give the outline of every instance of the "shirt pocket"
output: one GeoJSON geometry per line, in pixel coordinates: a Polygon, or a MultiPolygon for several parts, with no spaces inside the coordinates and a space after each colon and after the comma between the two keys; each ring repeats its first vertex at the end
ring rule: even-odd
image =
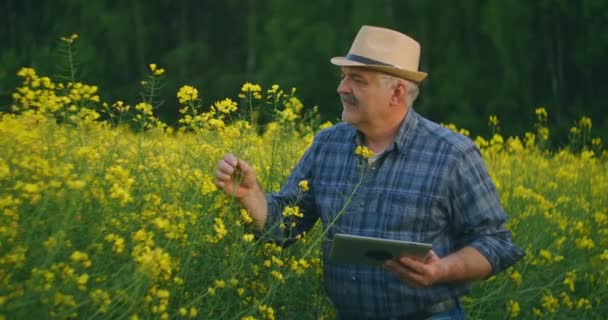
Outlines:
{"type": "MultiPolygon", "coordinates": [[[[348,197],[352,191],[348,185],[344,184],[332,184],[322,183],[315,186],[315,193],[316,209],[323,224],[326,228],[329,224],[333,224],[333,229],[337,228],[341,229],[345,223],[346,216],[342,214],[339,218],[338,215],[345,210],[344,206],[348,197]]],[[[334,236],[332,230],[330,230],[330,236],[334,236]]]]}
{"type": "Polygon", "coordinates": [[[415,191],[404,191],[402,192],[392,192],[387,195],[387,200],[388,214],[385,220],[384,228],[387,235],[393,239],[418,242],[431,242],[438,230],[442,228],[445,223],[444,214],[437,211],[437,198],[431,195],[415,191]]]}

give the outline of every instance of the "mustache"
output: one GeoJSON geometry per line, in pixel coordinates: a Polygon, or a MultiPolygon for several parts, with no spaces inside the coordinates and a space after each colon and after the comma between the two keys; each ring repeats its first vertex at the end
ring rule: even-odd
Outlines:
{"type": "Polygon", "coordinates": [[[341,92],[340,97],[340,98],[342,102],[354,105],[358,105],[358,101],[356,97],[354,95],[350,94],[342,94],[341,92]]]}

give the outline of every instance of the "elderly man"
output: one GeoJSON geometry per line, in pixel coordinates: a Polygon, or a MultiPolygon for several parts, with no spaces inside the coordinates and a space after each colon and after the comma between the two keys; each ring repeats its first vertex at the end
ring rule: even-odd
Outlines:
{"type": "Polygon", "coordinates": [[[461,319],[465,316],[458,296],[469,293],[471,281],[483,279],[510,266],[523,257],[523,252],[512,244],[510,234],[504,227],[506,216],[497,196],[495,188],[478,150],[471,140],[431,122],[415,112],[412,106],[418,94],[418,84],[428,75],[418,70],[420,46],[415,40],[399,32],[379,27],[362,26],[347,55],[330,59],[333,64],[341,67],[342,78],[337,90],[341,98],[343,122],[320,132],[279,193],[265,194],[257,182],[255,171],[245,162],[228,153],[219,163],[216,175],[216,185],[227,193],[233,194],[250,213],[258,230],[271,232],[280,237],[281,229],[273,227],[283,222],[282,210],[287,205],[298,205],[304,215],[290,231],[290,236],[308,230],[319,218],[328,230],[328,240],[338,233],[431,243],[434,249],[424,258],[402,257],[385,261],[382,267],[336,264],[327,260],[332,241],[323,243],[325,287],[342,319],[461,319]],[[356,151],[364,147],[374,152],[363,161],[356,151]],[[310,189],[302,195],[297,185],[303,180],[308,180],[310,189]],[[237,186],[231,177],[237,171],[243,171],[243,180],[237,186]],[[363,180],[359,180],[362,163],[369,167],[363,180]]]}

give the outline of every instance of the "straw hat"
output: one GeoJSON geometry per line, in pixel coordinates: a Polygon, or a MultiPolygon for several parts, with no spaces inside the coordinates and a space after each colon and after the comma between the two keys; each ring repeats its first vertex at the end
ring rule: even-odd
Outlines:
{"type": "Polygon", "coordinates": [[[363,26],[358,32],[348,53],[345,57],[335,57],[330,60],[332,64],[339,66],[358,67],[364,67],[396,76],[419,83],[426,78],[427,74],[418,70],[420,54],[420,45],[417,41],[406,35],[396,31],[384,28],[369,26],[363,26]]]}

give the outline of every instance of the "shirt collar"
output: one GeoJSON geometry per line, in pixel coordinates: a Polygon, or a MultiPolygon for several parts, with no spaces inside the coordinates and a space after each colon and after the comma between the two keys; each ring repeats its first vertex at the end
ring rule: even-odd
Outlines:
{"type": "MultiPolygon", "coordinates": [[[[391,151],[394,149],[399,152],[406,150],[407,145],[411,139],[412,134],[417,126],[419,121],[419,117],[417,113],[411,107],[405,117],[405,118],[401,124],[399,131],[392,146],[385,150],[387,152],[391,151]]],[[[363,134],[352,126],[353,130],[353,137],[357,145],[363,145],[363,134]]]]}
{"type": "Polygon", "coordinates": [[[401,125],[399,132],[396,137],[394,144],[398,152],[404,152],[407,148],[407,146],[411,141],[414,132],[417,126],[419,121],[419,115],[415,112],[413,108],[410,108],[404,120],[401,125]]]}

